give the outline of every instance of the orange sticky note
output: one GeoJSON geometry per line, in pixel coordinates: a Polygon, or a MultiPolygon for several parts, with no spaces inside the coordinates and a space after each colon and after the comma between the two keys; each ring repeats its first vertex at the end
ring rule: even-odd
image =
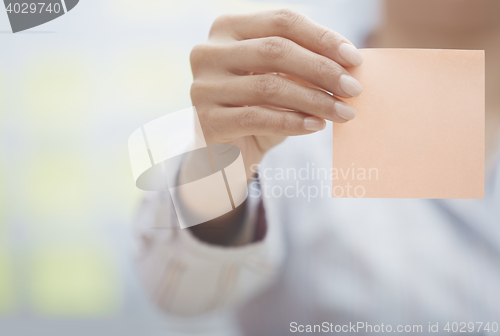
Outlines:
{"type": "Polygon", "coordinates": [[[484,51],[405,49],[363,49],[364,62],[360,67],[347,69],[363,85],[363,93],[358,97],[344,100],[357,109],[357,118],[344,124],[333,124],[333,197],[408,198],[484,198],[485,81],[484,51]]]}

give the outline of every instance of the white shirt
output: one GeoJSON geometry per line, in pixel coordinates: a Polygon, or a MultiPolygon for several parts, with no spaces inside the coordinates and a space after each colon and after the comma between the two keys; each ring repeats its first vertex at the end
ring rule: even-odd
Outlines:
{"type": "MultiPolygon", "coordinates": [[[[307,192],[331,186],[331,180],[312,178],[312,167],[331,169],[331,126],[313,135],[288,138],[285,142],[267,154],[260,168],[260,180],[269,231],[262,241],[239,247],[220,247],[201,242],[187,230],[176,229],[176,219],[167,195],[152,193],[146,197],[137,220],[138,234],[142,242],[138,259],[139,273],[148,292],[167,315],[188,315],[197,316],[213,312],[234,311],[238,322],[227,334],[236,334],[238,324],[247,335],[285,335],[290,333],[292,321],[305,326],[326,322],[338,325],[361,322],[377,325],[422,325],[424,335],[429,325],[438,322],[441,334],[447,322],[495,322],[500,323],[500,165],[487,175],[486,196],[484,200],[353,199],[333,199],[325,188],[323,196],[308,198],[307,192]],[[280,168],[305,168],[309,165],[310,179],[281,179],[280,168]],[[288,196],[277,197],[287,186],[288,196]]],[[[255,213],[256,197],[249,198],[249,213],[255,213]]],[[[189,325],[188,319],[180,324],[189,325]]],[[[258,192],[250,188],[255,197],[258,192]]],[[[247,226],[255,219],[249,218],[247,226]]]]}

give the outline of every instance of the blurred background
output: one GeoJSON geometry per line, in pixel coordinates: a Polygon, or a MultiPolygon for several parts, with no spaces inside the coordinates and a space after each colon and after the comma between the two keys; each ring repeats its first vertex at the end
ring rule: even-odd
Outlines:
{"type": "Polygon", "coordinates": [[[135,277],[133,262],[134,244],[132,221],[142,194],[134,185],[127,152],[127,137],[141,125],[165,114],[190,106],[189,90],[192,78],[189,65],[189,53],[193,46],[206,40],[212,22],[218,15],[289,7],[297,10],[338,31],[357,45],[378,19],[378,0],[289,1],[285,3],[239,0],[82,0],[74,10],[54,21],[18,34],[12,34],[6,12],[0,8],[0,176],[0,335],[110,335],[118,332],[122,335],[170,335],[173,323],[160,314],[146,298],[135,277]]]}

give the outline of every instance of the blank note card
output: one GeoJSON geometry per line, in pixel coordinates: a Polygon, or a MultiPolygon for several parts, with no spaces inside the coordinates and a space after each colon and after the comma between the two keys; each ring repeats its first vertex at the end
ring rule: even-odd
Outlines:
{"type": "Polygon", "coordinates": [[[364,62],[360,67],[347,69],[363,86],[362,96],[344,100],[356,108],[358,113],[355,119],[346,124],[333,124],[333,197],[416,198],[484,198],[485,74],[484,51],[403,49],[363,49],[364,62]]]}

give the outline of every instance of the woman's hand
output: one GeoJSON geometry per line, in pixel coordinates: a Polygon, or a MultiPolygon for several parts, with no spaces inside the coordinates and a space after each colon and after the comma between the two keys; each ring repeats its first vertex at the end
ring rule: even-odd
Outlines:
{"type": "Polygon", "coordinates": [[[245,15],[220,16],[214,23],[207,42],[194,47],[191,54],[191,63],[194,79],[191,90],[192,101],[197,110],[207,143],[234,144],[242,150],[248,178],[251,178],[250,166],[260,162],[266,151],[283,141],[286,136],[307,134],[322,130],[326,125],[325,119],[335,122],[345,122],[355,117],[356,111],[350,106],[333,97],[329,92],[340,97],[358,96],[362,90],[361,86],[344,68],[359,65],[364,61],[358,50],[346,39],[337,33],[320,25],[303,15],[289,10],[280,10],[245,15]]]}

